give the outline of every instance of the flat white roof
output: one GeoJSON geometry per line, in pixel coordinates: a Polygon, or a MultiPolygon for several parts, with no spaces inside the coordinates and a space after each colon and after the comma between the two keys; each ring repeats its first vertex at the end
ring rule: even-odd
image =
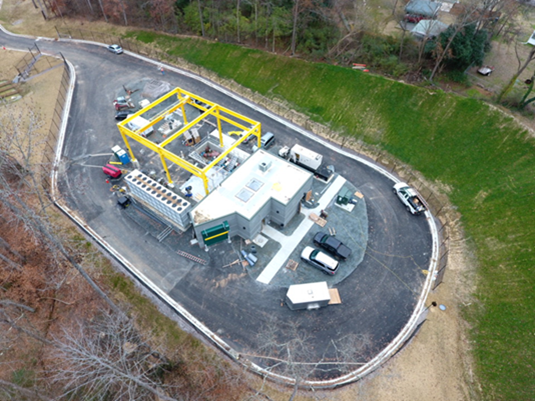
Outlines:
{"type": "Polygon", "coordinates": [[[214,190],[201,201],[191,212],[193,224],[196,225],[235,213],[237,213],[250,220],[271,198],[285,205],[292,199],[312,174],[281,158],[260,149],[249,158],[214,190]]]}
{"type": "Polygon", "coordinates": [[[300,303],[313,302],[317,302],[321,301],[330,300],[331,298],[328,287],[326,282],[319,282],[315,283],[311,283],[292,285],[290,286],[286,295],[294,304],[300,303]]]}

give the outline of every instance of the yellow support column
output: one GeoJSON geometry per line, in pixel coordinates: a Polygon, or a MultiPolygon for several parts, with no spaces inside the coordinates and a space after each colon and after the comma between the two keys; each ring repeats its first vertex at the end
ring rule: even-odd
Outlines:
{"type": "Polygon", "coordinates": [[[163,166],[166,173],[168,179],[168,183],[173,183],[173,182],[168,169],[165,158],[161,152],[159,152],[159,153],[161,160],[163,166]]]}
{"type": "Polygon", "coordinates": [[[184,126],[188,124],[186,113],[186,111],[184,105],[182,105],[181,108],[183,116],[184,124],[184,126]]]}
{"type": "Polygon", "coordinates": [[[203,181],[205,190],[205,194],[208,195],[209,193],[208,179],[206,175],[203,172],[202,177],[203,181]]]}
{"type": "Polygon", "coordinates": [[[127,137],[128,136],[124,134],[123,129],[122,127],[119,127],[119,130],[123,140],[127,148],[129,154],[132,161],[136,161],[135,155],[134,155],[130,145],[129,144],[127,137]]]}
{"type": "Polygon", "coordinates": [[[217,111],[216,115],[218,126],[218,130],[220,142],[220,146],[223,147],[223,141],[221,125],[221,119],[219,106],[217,106],[217,111]]]}

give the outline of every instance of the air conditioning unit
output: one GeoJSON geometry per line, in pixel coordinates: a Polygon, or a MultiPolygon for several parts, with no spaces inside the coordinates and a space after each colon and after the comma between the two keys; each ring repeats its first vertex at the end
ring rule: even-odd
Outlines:
{"type": "Polygon", "coordinates": [[[268,162],[261,162],[259,165],[259,169],[263,172],[264,172],[268,171],[271,166],[272,162],[270,161],[268,162]]]}

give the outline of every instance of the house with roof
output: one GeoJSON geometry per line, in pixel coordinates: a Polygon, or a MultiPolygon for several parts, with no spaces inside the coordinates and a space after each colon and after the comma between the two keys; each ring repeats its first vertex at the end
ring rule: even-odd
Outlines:
{"type": "Polygon", "coordinates": [[[405,12],[410,15],[421,16],[427,18],[432,19],[436,18],[442,3],[425,0],[412,0],[405,6],[405,12]]]}
{"type": "Polygon", "coordinates": [[[440,21],[436,20],[420,20],[416,26],[410,31],[414,36],[421,39],[429,39],[437,37],[441,33],[445,31],[448,27],[448,25],[440,21]]]}

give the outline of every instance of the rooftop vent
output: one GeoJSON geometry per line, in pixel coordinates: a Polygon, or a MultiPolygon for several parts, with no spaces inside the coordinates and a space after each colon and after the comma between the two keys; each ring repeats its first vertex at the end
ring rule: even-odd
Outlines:
{"type": "Polygon", "coordinates": [[[259,165],[259,169],[263,172],[264,172],[268,171],[271,166],[271,161],[267,161],[269,162],[261,162],[259,165]]]}

